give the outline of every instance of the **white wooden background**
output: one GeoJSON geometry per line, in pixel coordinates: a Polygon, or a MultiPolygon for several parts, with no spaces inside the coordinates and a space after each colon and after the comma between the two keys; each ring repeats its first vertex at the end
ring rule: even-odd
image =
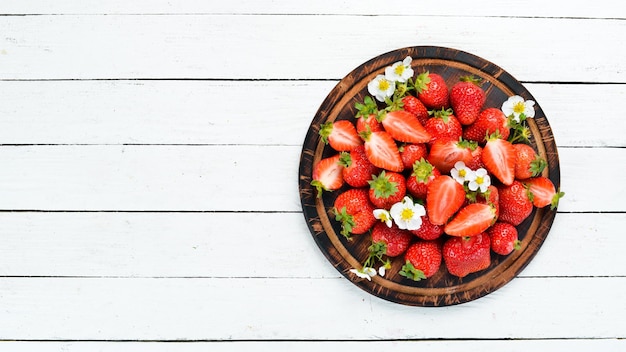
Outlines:
{"type": "Polygon", "coordinates": [[[580,351],[626,351],[626,236],[624,104],[626,97],[626,7],[619,1],[482,1],[268,1],[89,1],[1,0],[0,5],[0,351],[129,351],[342,350],[521,351],[542,349],[580,351]],[[564,198],[546,243],[526,269],[505,287],[476,301],[445,308],[408,307],[385,301],[363,292],[339,274],[316,247],[302,215],[297,186],[299,156],[306,131],[322,100],[342,77],[368,59],[393,49],[417,45],[447,46],[476,54],[504,68],[528,88],[548,116],[559,150],[564,198]]]}

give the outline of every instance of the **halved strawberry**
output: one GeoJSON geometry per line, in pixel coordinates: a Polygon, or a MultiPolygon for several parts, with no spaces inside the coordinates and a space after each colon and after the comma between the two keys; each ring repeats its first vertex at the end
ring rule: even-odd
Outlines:
{"type": "Polygon", "coordinates": [[[384,131],[370,132],[366,131],[360,134],[365,142],[365,150],[367,157],[372,164],[380,168],[396,172],[401,172],[404,168],[404,166],[396,143],[392,137],[388,133],[384,131]]]}
{"type": "Polygon", "coordinates": [[[550,179],[541,176],[539,177],[531,178],[524,181],[524,184],[528,186],[528,190],[531,195],[533,205],[540,208],[550,205],[552,210],[556,209],[560,198],[564,196],[564,192],[557,192],[553,183],[550,179]]]}
{"type": "Polygon", "coordinates": [[[322,124],[319,133],[323,141],[328,144],[337,151],[350,151],[363,144],[362,140],[358,134],[354,124],[350,121],[346,120],[341,120],[333,122],[329,122],[322,124]]]}
{"type": "Polygon", "coordinates": [[[411,143],[424,143],[430,141],[431,137],[430,133],[425,129],[419,121],[416,116],[404,110],[394,110],[382,115],[379,120],[380,120],[386,132],[393,137],[396,141],[411,143]]]}
{"type": "Polygon", "coordinates": [[[511,185],[515,178],[516,151],[512,144],[508,141],[503,139],[496,133],[489,137],[482,153],[482,160],[487,170],[505,185],[511,185]]]}
{"type": "Polygon", "coordinates": [[[432,224],[439,225],[445,224],[452,215],[464,204],[465,198],[465,192],[463,186],[448,175],[442,175],[437,177],[429,183],[426,201],[426,206],[427,214],[432,224]]]}
{"type": "Polygon", "coordinates": [[[473,203],[462,208],[450,222],[448,222],[444,228],[444,232],[453,236],[472,236],[480,234],[489,228],[496,220],[495,210],[491,205],[477,203],[473,203]]]}
{"type": "Polygon", "coordinates": [[[343,167],[340,162],[340,155],[339,154],[320,160],[314,167],[312,177],[311,185],[317,188],[317,196],[321,197],[323,191],[330,191],[339,189],[343,184],[344,182],[342,173],[343,167]]]}
{"type": "Polygon", "coordinates": [[[462,160],[466,165],[470,163],[472,159],[472,151],[469,142],[462,140],[438,140],[432,144],[428,158],[428,161],[443,173],[448,173],[453,168],[455,163],[462,160]]]}

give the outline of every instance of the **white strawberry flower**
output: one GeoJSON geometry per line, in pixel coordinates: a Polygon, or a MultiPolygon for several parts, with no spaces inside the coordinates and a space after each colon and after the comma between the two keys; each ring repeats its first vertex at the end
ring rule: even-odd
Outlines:
{"type": "Polygon", "coordinates": [[[475,178],[474,171],[469,168],[465,165],[463,161],[458,161],[450,171],[451,175],[456,181],[462,185],[467,181],[475,178]]]}
{"type": "Polygon", "coordinates": [[[383,75],[379,75],[368,83],[368,92],[376,98],[379,102],[384,102],[386,98],[390,97],[394,94],[395,90],[395,81],[389,80],[383,75]]]}
{"type": "Polygon", "coordinates": [[[390,66],[385,69],[385,76],[388,80],[393,81],[404,83],[405,82],[414,75],[414,71],[411,67],[412,57],[408,56],[402,61],[397,62],[390,66]]]}
{"type": "Polygon", "coordinates": [[[392,219],[391,215],[388,210],[382,209],[376,209],[372,212],[375,218],[380,220],[383,222],[390,228],[392,227],[392,219]]]}
{"type": "Polygon", "coordinates": [[[411,198],[407,197],[404,197],[403,201],[393,204],[389,212],[399,229],[416,230],[420,228],[422,223],[421,217],[426,214],[425,208],[421,204],[413,202],[411,198]]]}
{"type": "Polygon", "coordinates": [[[479,188],[481,193],[485,193],[490,185],[490,177],[487,172],[484,168],[480,168],[474,172],[473,179],[469,180],[468,188],[472,191],[477,191],[479,188]]]}
{"type": "Polygon", "coordinates": [[[350,269],[349,271],[357,276],[357,277],[369,280],[370,281],[373,276],[376,276],[377,272],[374,268],[368,267],[364,267],[361,269],[350,269]]]}
{"type": "Polygon", "coordinates": [[[536,103],[532,100],[525,101],[520,95],[515,95],[508,98],[503,104],[501,109],[506,116],[508,117],[512,115],[513,120],[519,123],[520,121],[520,115],[523,114],[527,118],[534,118],[535,114],[534,104],[536,103]]]}

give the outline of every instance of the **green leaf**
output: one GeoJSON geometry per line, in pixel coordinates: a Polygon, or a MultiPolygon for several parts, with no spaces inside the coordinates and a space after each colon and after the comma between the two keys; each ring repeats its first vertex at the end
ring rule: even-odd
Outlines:
{"type": "Polygon", "coordinates": [[[415,268],[411,262],[407,260],[400,271],[399,272],[400,275],[414,281],[419,281],[425,279],[426,279],[426,277],[422,271],[416,268],[415,268]]]}

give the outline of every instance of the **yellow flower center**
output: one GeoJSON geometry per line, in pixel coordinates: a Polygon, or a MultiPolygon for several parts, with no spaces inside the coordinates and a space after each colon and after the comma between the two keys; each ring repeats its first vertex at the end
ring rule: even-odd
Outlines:
{"type": "Polygon", "coordinates": [[[404,65],[399,65],[395,68],[395,72],[398,76],[402,76],[403,73],[405,69],[404,65]]]}
{"type": "Polygon", "coordinates": [[[401,213],[400,215],[401,215],[402,220],[407,221],[412,219],[414,214],[413,210],[409,208],[404,208],[401,213]]]}
{"type": "Polygon", "coordinates": [[[513,111],[518,114],[524,113],[525,109],[525,107],[524,102],[520,102],[522,101],[515,103],[515,105],[513,107],[513,111]]]}
{"type": "Polygon", "coordinates": [[[385,91],[389,89],[390,85],[388,80],[383,79],[379,81],[379,88],[381,91],[385,91]]]}
{"type": "Polygon", "coordinates": [[[459,170],[459,173],[458,173],[460,177],[464,178],[466,175],[466,170],[464,169],[459,170]]]}
{"type": "Polygon", "coordinates": [[[483,184],[484,180],[484,178],[480,176],[477,176],[475,182],[480,185],[481,184],[483,184]]]}

